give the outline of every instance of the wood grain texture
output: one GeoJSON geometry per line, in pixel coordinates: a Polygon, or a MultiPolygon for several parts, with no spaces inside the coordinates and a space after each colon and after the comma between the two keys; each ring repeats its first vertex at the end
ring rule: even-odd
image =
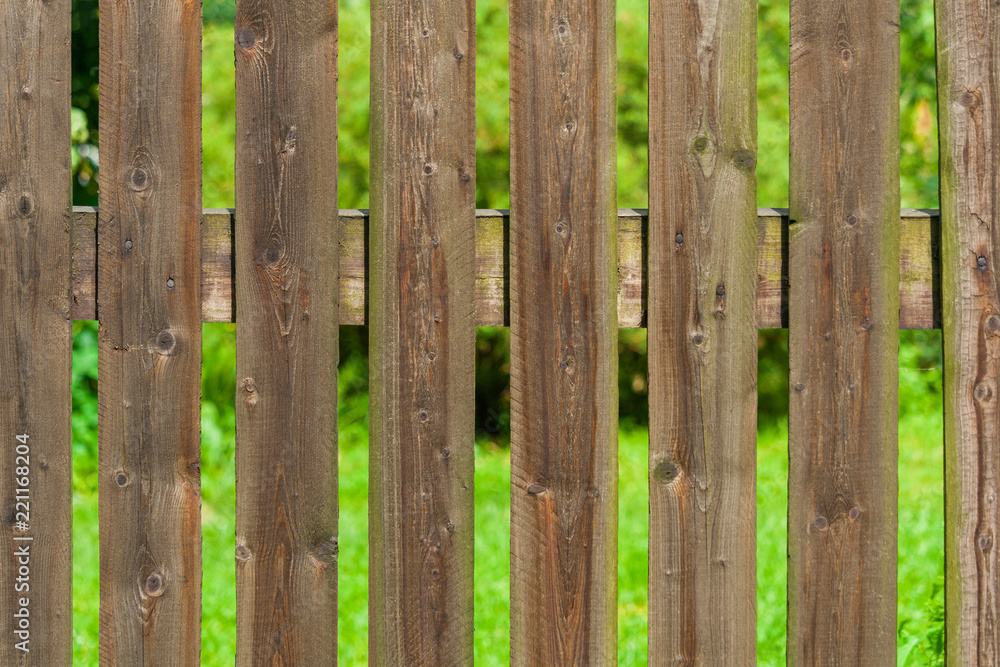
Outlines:
{"type": "Polygon", "coordinates": [[[512,0],[510,12],[511,161],[511,493],[511,665],[612,665],[617,659],[617,424],[616,200],[615,21],[613,0],[512,0]]]}
{"type": "Polygon", "coordinates": [[[98,231],[100,575],[101,585],[100,661],[102,665],[199,664],[201,629],[200,428],[201,311],[200,295],[201,137],[201,4],[193,1],[156,0],[140,3],[106,0],[100,1],[100,89],[101,183],[98,231]]]}
{"type": "Polygon", "coordinates": [[[756,77],[756,2],[749,0],[700,0],[688,3],[654,0],[650,4],[649,146],[650,176],[648,323],[650,448],[649,457],[650,518],[649,551],[649,664],[752,665],[756,660],[756,410],[757,340],[756,77]]]}
{"type": "Polygon", "coordinates": [[[338,238],[336,225],[337,183],[336,87],[337,9],[336,0],[238,0],[236,7],[236,281],[237,313],[236,491],[237,665],[327,665],[336,663],[338,522],[337,483],[338,238]]]}
{"type": "Polygon", "coordinates": [[[891,0],[791,0],[789,337],[790,343],[788,665],[887,665],[896,662],[897,454],[899,284],[899,4],[891,0]]]}
{"type": "Polygon", "coordinates": [[[0,565],[0,633],[0,665],[70,665],[72,624],[71,568],[71,326],[69,309],[71,240],[70,227],[70,0],[0,2],[0,67],[3,71],[0,116],[0,307],[0,487],[3,516],[0,565]],[[18,635],[21,619],[30,623],[27,635],[18,635]],[[25,610],[29,618],[17,618],[25,610]]]}
{"type": "Polygon", "coordinates": [[[371,184],[371,256],[370,553],[369,642],[372,665],[471,665],[473,661],[473,522],[475,362],[475,0],[376,0],[372,3],[371,184]]]}
{"type": "MultiPolygon", "coordinates": [[[[900,329],[933,329],[941,327],[939,219],[937,210],[902,209],[900,225],[900,329]]],[[[509,324],[508,212],[503,210],[479,209],[476,213],[475,326],[505,326],[509,324]]],[[[757,323],[759,328],[788,328],[788,210],[759,208],[758,215],[757,323]]],[[[648,215],[643,209],[618,209],[618,324],[620,328],[642,328],[646,326],[647,294],[648,215]]],[[[339,257],[340,324],[366,325],[368,302],[366,239],[368,224],[367,210],[349,209],[339,211],[340,236],[339,257]]],[[[233,322],[235,309],[232,259],[223,250],[233,242],[232,231],[221,222],[222,211],[218,211],[218,224],[203,222],[202,264],[203,276],[216,276],[214,280],[202,278],[203,322],[233,322]],[[223,278],[229,270],[230,280],[223,278]]],[[[95,292],[96,208],[75,206],[73,220],[72,316],[74,320],[95,320],[95,292]]],[[[206,209],[205,219],[217,213],[206,209]]]]}
{"type": "Polygon", "coordinates": [[[1000,532],[1000,506],[996,503],[1000,478],[1000,403],[997,396],[1000,377],[1000,288],[995,267],[1000,249],[1000,231],[997,227],[1000,195],[1000,10],[996,5],[966,0],[942,0],[936,4],[940,154],[942,262],[941,275],[943,312],[945,449],[945,526],[946,656],[948,665],[995,665],[1000,663],[1000,563],[996,541],[1000,532]]]}

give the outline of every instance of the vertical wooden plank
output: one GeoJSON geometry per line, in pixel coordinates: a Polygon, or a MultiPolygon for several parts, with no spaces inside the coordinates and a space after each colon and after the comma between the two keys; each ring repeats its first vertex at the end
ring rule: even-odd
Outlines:
{"type": "Polygon", "coordinates": [[[617,336],[615,36],[615,0],[512,0],[510,23],[511,140],[511,393],[512,485],[511,550],[512,665],[610,664],[617,660],[617,336]]]}
{"type": "Polygon", "coordinates": [[[650,152],[649,351],[650,421],[649,658],[651,664],[751,665],[756,661],[756,380],[757,354],[756,63],[756,3],[750,0],[700,0],[694,3],[652,0],[650,4],[650,152]]]}
{"type": "Polygon", "coordinates": [[[994,665],[1000,662],[1000,566],[996,541],[1000,532],[1000,507],[996,501],[1000,480],[1000,404],[997,397],[1000,368],[1000,290],[995,269],[1000,242],[996,203],[1000,194],[1000,121],[1000,62],[997,51],[1000,40],[1000,12],[995,5],[969,0],[939,0],[936,4],[941,196],[941,269],[944,360],[945,470],[946,649],[948,665],[994,665]]]}
{"type": "Polygon", "coordinates": [[[375,0],[372,5],[371,301],[370,598],[370,656],[372,665],[470,665],[473,661],[473,516],[475,340],[475,0],[375,0]]]}
{"type": "Polygon", "coordinates": [[[236,534],[238,664],[330,665],[336,661],[337,548],[337,443],[338,261],[336,91],[337,9],[336,0],[238,0],[236,19],[236,88],[237,110],[236,182],[237,365],[236,534]]]}
{"type": "Polygon", "coordinates": [[[899,61],[899,4],[894,0],[791,0],[790,145],[790,279],[789,574],[788,664],[886,665],[896,661],[897,461],[899,269],[899,142],[898,123],[899,61]]]}
{"type": "Polygon", "coordinates": [[[0,561],[0,607],[3,611],[0,665],[69,665],[71,654],[71,546],[70,371],[72,342],[70,316],[70,0],[0,3],[0,66],[4,106],[0,114],[0,295],[0,499],[3,509],[2,557],[0,561]]]}
{"type": "Polygon", "coordinates": [[[201,3],[157,0],[139,3],[100,1],[101,192],[98,225],[99,410],[99,466],[101,602],[100,659],[104,665],[144,665],[169,661],[192,666],[200,661],[201,569],[200,496],[201,232],[201,3]]]}

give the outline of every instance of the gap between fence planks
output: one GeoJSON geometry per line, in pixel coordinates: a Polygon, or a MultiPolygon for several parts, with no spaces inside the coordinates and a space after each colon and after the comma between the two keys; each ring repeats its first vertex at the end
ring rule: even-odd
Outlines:
{"type": "Polygon", "coordinates": [[[139,3],[100,0],[100,132],[102,139],[98,269],[99,363],[100,660],[102,665],[158,665],[168,657],[173,664],[195,665],[201,660],[200,377],[202,357],[200,279],[201,224],[201,4],[156,0],[139,3]]]}
{"type": "MultiPolygon", "coordinates": [[[[940,329],[940,286],[939,219],[937,210],[901,210],[900,255],[900,304],[899,325],[901,329],[940,329]]],[[[510,218],[505,210],[481,209],[476,211],[475,322],[477,326],[504,326],[509,323],[507,295],[509,276],[505,246],[510,218]]],[[[234,322],[233,211],[225,209],[205,209],[202,219],[202,317],[204,322],[234,322]]],[[[788,281],[787,276],[787,210],[760,208],[758,212],[758,281],[757,300],[758,328],[787,328],[788,281]]],[[[640,209],[618,209],[618,325],[622,328],[646,327],[646,299],[647,211],[640,209]]],[[[346,208],[339,211],[339,240],[340,324],[363,325],[367,319],[367,246],[368,211],[346,208]]],[[[96,277],[94,264],[96,208],[75,206],[73,215],[72,294],[72,316],[74,320],[95,320],[96,277]]]]}
{"type": "Polygon", "coordinates": [[[1000,505],[997,501],[1000,466],[1000,293],[996,269],[1000,247],[1000,228],[997,224],[1000,183],[1000,84],[998,80],[1000,27],[997,5],[968,0],[941,0],[936,3],[936,19],[942,235],[942,279],[944,370],[946,658],[949,665],[997,665],[1000,661],[1000,505]]]}
{"type": "Polygon", "coordinates": [[[71,65],[70,46],[71,0],[43,2],[4,2],[0,11],[0,59],[5,73],[0,91],[4,109],[0,116],[0,298],[0,493],[4,515],[0,567],[0,607],[3,611],[0,656],[1,665],[70,665],[72,643],[71,452],[71,366],[72,344],[70,314],[70,167],[69,162],[71,65]],[[19,623],[31,623],[27,631],[19,623]],[[21,567],[31,570],[26,578],[21,567]]]}

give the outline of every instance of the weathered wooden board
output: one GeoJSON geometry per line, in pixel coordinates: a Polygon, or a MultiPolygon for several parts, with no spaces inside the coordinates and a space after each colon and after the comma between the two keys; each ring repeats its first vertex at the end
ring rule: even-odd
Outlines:
{"type": "Polygon", "coordinates": [[[897,411],[900,274],[899,159],[899,4],[893,0],[792,0],[790,95],[789,343],[790,347],[788,665],[888,665],[896,662],[897,411]]]}
{"type": "MultiPolygon", "coordinates": [[[[940,329],[940,267],[938,211],[905,209],[901,211],[900,244],[900,329],[940,329]]],[[[475,321],[477,326],[506,326],[509,322],[509,268],[507,260],[509,217],[505,210],[479,209],[476,218],[475,321]]],[[[787,209],[758,209],[758,257],[757,320],[759,328],[786,328],[788,324],[788,278],[787,209]]],[[[639,209],[620,209],[618,215],[618,323],[621,328],[646,327],[646,298],[647,212],[639,209]]],[[[348,209],[339,211],[340,237],[339,258],[340,324],[361,326],[367,322],[366,251],[368,211],[348,209]]],[[[232,231],[225,226],[222,210],[206,210],[203,219],[203,276],[216,276],[213,280],[202,278],[203,320],[207,322],[233,322],[233,258],[224,251],[232,246],[232,231]]],[[[96,275],[94,265],[96,209],[78,206],[74,210],[72,318],[76,320],[95,320],[96,275]]]]}
{"type": "Polygon", "coordinates": [[[371,665],[471,665],[473,661],[473,583],[475,392],[475,0],[374,0],[371,11],[372,34],[370,284],[370,539],[369,643],[371,665]]]}
{"type": "Polygon", "coordinates": [[[337,6],[335,0],[238,0],[236,4],[236,234],[235,255],[237,311],[236,490],[237,664],[330,665],[337,654],[337,565],[338,543],[337,471],[338,249],[336,220],[337,192],[336,88],[337,6]]]}
{"type": "Polygon", "coordinates": [[[100,1],[100,90],[101,182],[98,233],[100,574],[101,578],[100,660],[104,665],[158,664],[168,655],[174,664],[196,665],[200,662],[201,576],[200,492],[201,244],[201,4],[156,0],[138,3],[100,1]]]}
{"type": "Polygon", "coordinates": [[[542,665],[613,664],[617,654],[617,310],[615,62],[615,3],[609,0],[512,0],[510,10],[511,166],[510,297],[511,349],[511,664],[517,666],[542,665]]]}
{"type": "Polygon", "coordinates": [[[0,10],[0,68],[4,73],[0,96],[4,106],[0,114],[0,295],[0,475],[0,502],[3,508],[2,557],[0,561],[1,665],[70,665],[72,624],[71,568],[71,372],[72,341],[69,308],[70,280],[70,169],[69,160],[70,114],[70,0],[44,2],[6,2],[0,10]]]}
{"type": "Polygon", "coordinates": [[[1000,472],[1000,297],[996,268],[1000,246],[1000,230],[997,226],[1000,197],[1000,57],[1000,10],[996,5],[964,0],[940,0],[936,5],[940,149],[941,218],[941,293],[943,308],[945,452],[945,564],[947,659],[949,665],[995,665],[1000,663],[1000,559],[996,541],[1000,530],[1000,506],[997,501],[1000,472]]]}
{"type": "Polygon", "coordinates": [[[757,151],[756,44],[757,3],[753,0],[699,0],[689,3],[650,1],[649,138],[650,177],[648,319],[650,449],[649,454],[650,523],[649,544],[649,662],[658,665],[752,665],[756,659],[756,481],[757,269],[758,229],[755,168],[757,151]]]}

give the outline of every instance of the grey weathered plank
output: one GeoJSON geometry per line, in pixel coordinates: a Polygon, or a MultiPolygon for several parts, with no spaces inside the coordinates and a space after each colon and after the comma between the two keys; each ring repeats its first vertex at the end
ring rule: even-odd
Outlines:
{"type": "MultiPolygon", "coordinates": [[[[938,244],[939,219],[937,210],[901,210],[900,247],[900,329],[940,329],[940,256],[938,244]]],[[[478,209],[476,224],[475,322],[477,326],[506,326],[509,322],[507,291],[509,276],[505,246],[509,217],[505,210],[478,209]]],[[[788,326],[787,210],[759,208],[758,215],[758,258],[757,319],[759,328],[784,328],[788,326]]],[[[620,209],[618,213],[618,323],[621,328],[646,327],[646,294],[647,212],[640,209],[620,209]]],[[[233,322],[235,313],[232,258],[223,250],[233,244],[232,230],[225,227],[223,210],[205,209],[203,221],[202,267],[204,276],[216,276],[215,280],[202,279],[203,322],[233,322]]],[[[361,326],[367,322],[366,249],[368,211],[348,208],[339,212],[340,237],[339,256],[340,324],[361,326]]],[[[74,207],[73,267],[71,312],[74,320],[95,320],[96,279],[94,257],[96,242],[96,208],[74,207]]]]}
{"type": "Polygon", "coordinates": [[[757,327],[756,90],[756,3],[752,0],[699,0],[693,3],[653,0],[650,4],[649,146],[650,174],[648,321],[650,450],[649,619],[649,664],[750,665],[756,662],[756,418],[757,327]]]}
{"type": "Polygon", "coordinates": [[[236,300],[237,304],[236,497],[237,664],[321,665],[334,663],[337,653],[337,412],[338,306],[336,210],[337,202],[336,82],[337,10],[336,0],[238,0],[236,4],[236,300]]]}
{"type": "Polygon", "coordinates": [[[0,665],[69,665],[72,633],[71,548],[70,370],[72,341],[69,308],[70,270],[70,176],[68,147],[70,132],[70,0],[44,2],[7,2],[0,4],[0,68],[4,73],[0,96],[0,248],[0,448],[0,502],[3,508],[2,557],[0,561],[0,633],[0,665]],[[19,569],[26,563],[31,571],[26,578],[19,569]]]}
{"type": "Polygon", "coordinates": [[[196,665],[200,662],[201,572],[200,493],[200,375],[201,353],[200,253],[201,177],[201,4],[157,0],[141,3],[100,1],[101,190],[98,235],[100,559],[101,581],[100,660],[105,665],[137,665],[161,663],[167,655],[174,664],[196,665]]]}
{"type": "Polygon", "coordinates": [[[791,124],[789,267],[789,339],[790,343],[788,665],[821,664],[887,665],[896,662],[897,404],[900,275],[899,266],[899,4],[893,0],[791,0],[790,120],[791,124]]]}
{"type": "Polygon", "coordinates": [[[512,0],[510,15],[511,150],[511,449],[512,481],[511,530],[511,661],[513,665],[610,664],[617,659],[617,374],[615,112],[615,20],[612,0],[512,0]]]}
{"type": "Polygon", "coordinates": [[[1000,527],[1000,508],[996,501],[1000,472],[1000,406],[997,395],[1000,372],[1000,287],[995,269],[1000,243],[998,224],[1000,187],[1000,55],[996,52],[1000,39],[1000,13],[996,5],[964,0],[941,0],[936,3],[940,145],[941,221],[941,294],[943,306],[945,446],[945,554],[947,661],[949,665],[995,665],[1000,663],[1000,566],[996,542],[1000,527]]]}
{"type": "Polygon", "coordinates": [[[371,11],[372,35],[370,285],[371,402],[370,407],[370,572],[369,611],[370,663],[374,665],[471,665],[473,661],[473,523],[475,360],[475,0],[374,0],[371,11]]]}

